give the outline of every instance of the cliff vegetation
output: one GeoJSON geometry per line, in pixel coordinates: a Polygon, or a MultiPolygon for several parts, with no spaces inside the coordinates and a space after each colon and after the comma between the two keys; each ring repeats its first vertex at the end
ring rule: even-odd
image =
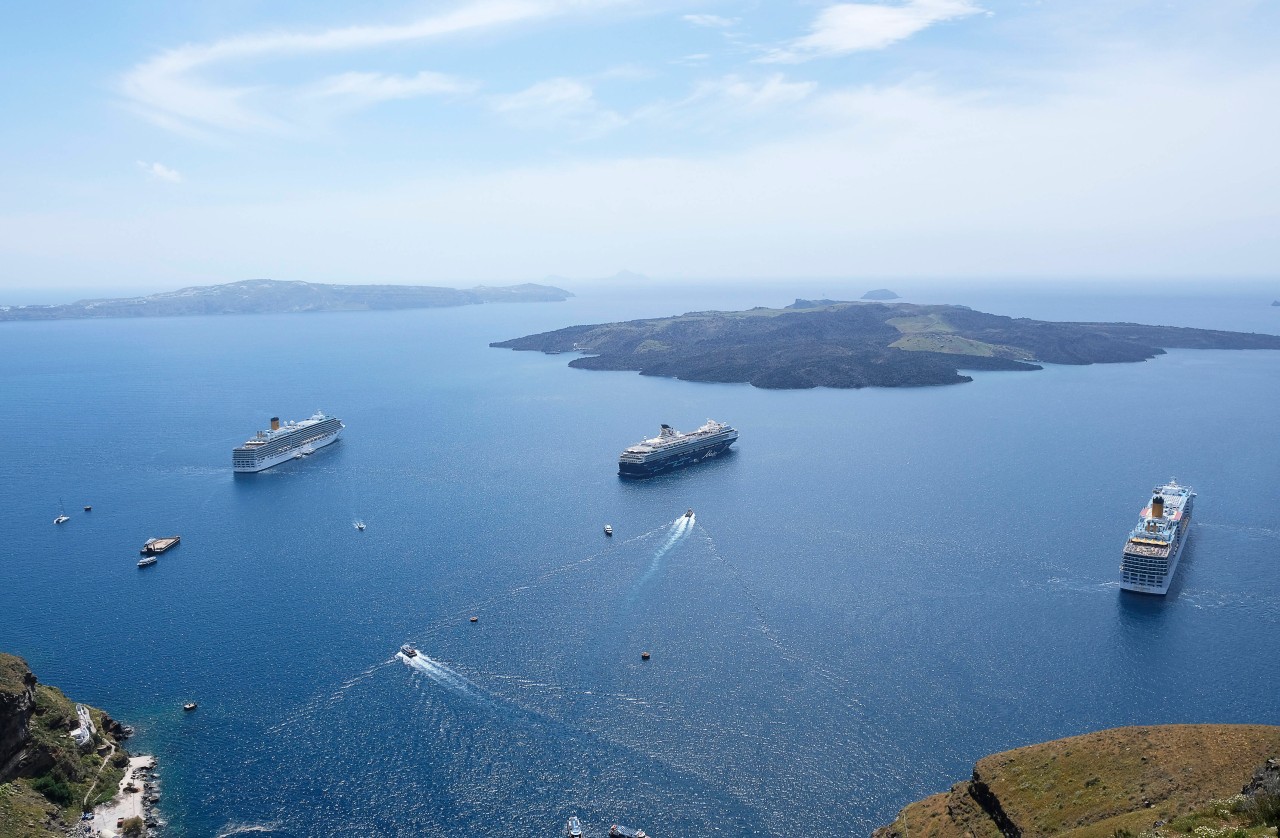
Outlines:
{"type": "Polygon", "coordinates": [[[124,737],[122,727],[99,709],[87,708],[96,731],[82,749],[70,733],[80,726],[76,705],[56,688],[39,683],[23,659],[0,652],[0,838],[37,838],[64,834],[69,825],[76,823],[81,813],[114,797],[129,757],[119,744],[124,737]]]}
{"type": "Polygon", "coordinates": [[[893,823],[874,832],[874,838],[1011,838],[1054,835],[1072,838],[1119,838],[1193,836],[1197,838],[1249,838],[1276,835],[1280,813],[1280,727],[1259,725],[1169,725],[1108,730],[1012,750],[979,759],[970,779],[904,808],[893,823]]]}

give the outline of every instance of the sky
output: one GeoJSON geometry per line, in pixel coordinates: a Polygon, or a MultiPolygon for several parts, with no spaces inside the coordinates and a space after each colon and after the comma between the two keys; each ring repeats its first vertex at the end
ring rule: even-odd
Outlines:
{"type": "Polygon", "coordinates": [[[45,1],[7,4],[0,26],[0,292],[177,288],[263,277],[324,282],[466,285],[609,276],[623,268],[662,278],[1149,278],[1273,278],[1280,273],[1280,4],[1273,0],[886,0],[882,3],[793,0],[424,0],[351,4],[326,0],[227,0],[199,3],[45,1]]]}

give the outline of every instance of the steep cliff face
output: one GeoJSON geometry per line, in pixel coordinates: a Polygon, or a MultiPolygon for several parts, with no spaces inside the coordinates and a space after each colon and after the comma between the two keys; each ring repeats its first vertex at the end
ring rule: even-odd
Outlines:
{"type": "Polygon", "coordinates": [[[37,680],[23,659],[0,653],[0,784],[17,775],[31,739],[29,729],[30,721],[35,705],[35,689],[37,680]]]}
{"type": "Polygon", "coordinates": [[[1017,749],[986,757],[976,763],[970,780],[956,784],[949,791],[906,806],[891,825],[875,831],[875,838],[1013,838],[1056,835],[1105,838],[1128,831],[1136,835],[1160,825],[1169,834],[1192,833],[1196,826],[1235,825],[1249,820],[1248,807],[1224,810],[1210,805],[1239,793],[1266,793],[1270,783],[1280,784],[1280,727],[1257,725],[1169,725],[1109,730],[1017,749]],[[1196,814],[1209,806],[1208,814],[1196,814]]]}

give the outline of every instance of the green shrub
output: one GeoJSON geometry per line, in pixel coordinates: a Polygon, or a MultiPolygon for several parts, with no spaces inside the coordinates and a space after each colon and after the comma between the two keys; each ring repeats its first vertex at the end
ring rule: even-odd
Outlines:
{"type": "Polygon", "coordinates": [[[134,817],[124,820],[122,827],[122,831],[124,835],[133,836],[137,836],[142,834],[144,827],[144,820],[140,817],[134,817]]]}
{"type": "Polygon", "coordinates": [[[1252,818],[1256,825],[1261,825],[1280,828],[1280,795],[1260,794],[1254,798],[1254,807],[1252,818]]]}
{"type": "Polygon", "coordinates": [[[128,765],[130,759],[128,753],[123,751],[118,751],[111,757],[111,765],[117,768],[123,768],[128,765]]]}
{"type": "Polygon", "coordinates": [[[50,775],[46,775],[39,778],[32,783],[32,788],[54,803],[61,806],[69,805],[73,797],[73,791],[67,783],[62,782],[50,775]]]}

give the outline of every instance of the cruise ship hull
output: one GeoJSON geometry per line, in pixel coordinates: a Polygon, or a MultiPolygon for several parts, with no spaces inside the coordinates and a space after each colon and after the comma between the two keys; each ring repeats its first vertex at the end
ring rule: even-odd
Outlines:
{"type": "Polygon", "coordinates": [[[620,461],[619,466],[619,476],[627,478],[645,478],[677,469],[715,457],[728,450],[736,439],[736,435],[731,438],[716,441],[702,448],[677,452],[661,459],[651,456],[644,462],[634,462],[620,461]]]}
{"type": "Polygon", "coordinates": [[[250,462],[238,462],[234,464],[234,472],[239,473],[257,473],[286,461],[293,459],[301,454],[304,447],[316,450],[337,441],[342,429],[340,428],[320,437],[300,439],[296,445],[275,453],[267,457],[250,462]]]}
{"type": "Polygon", "coordinates": [[[1181,555],[1187,543],[1192,515],[1189,503],[1179,527],[1176,543],[1167,560],[1156,559],[1153,567],[1151,558],[1135,555],[1125,551],[1122,558],[1120,588],[1132,592],[1159,595],[1166,595],[1177,570],[1181,555]]]}

